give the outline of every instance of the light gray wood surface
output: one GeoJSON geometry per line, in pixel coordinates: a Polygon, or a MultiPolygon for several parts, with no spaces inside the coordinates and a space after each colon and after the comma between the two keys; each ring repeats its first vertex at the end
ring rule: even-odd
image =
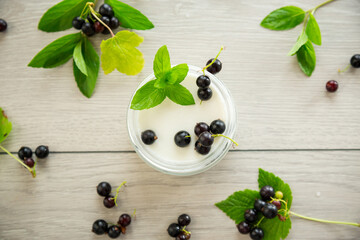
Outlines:
{"type": "MultiPolygon", "coordinates": [[[[48,144],[55,153],[38,165],[38,177],[34,179],[7,155],[0,154],[0,239],[103,239],[90,233],[91,223],[99,217],[114,222],[121,213],[137,210],[138,216],[124,239],[170,239],[164,230],[181,212],[188,212],[193,218],[193,239],[250,239],[238,234],[232,222],[212,204],[224,199],[234,191],[246,188],[256,188],[257,167],[273,171],[291,185],[294,196],[293,210],[310,216],[347,221],[360,221],[359,184],[360,174],[360,70],[338,74],[336,69],[345,67],[353,54],[360,53],[360,0],[338,0],[318,10],[316,16],[323,35],[323,46],[316,47],[317,67],[312,77],[308,78],[300,71],[295,58],[286,56],[300,32],[300,27],[284,32],[270,31],[259,27],[260,21],[271,11],[285,5],[295,5],[309,10],[324,0],[303,1],[265,0],[254,1],[232,0],[217,1],[213,0],[135,0],[125,2],[139,9],[151,19],[156,27],[148,31],[136,31],[146,39],[140,47],[146,62],[143,72],[136,76],[126,76],[117,72],[106,75],[100,72],[94,96],[90,100],[83,97],[77,88],[72,73],[72,62],[54,69],[33,69],[26,66],[34,55],[50,42],[76,30],[54,33],[45,33],[37,30],[38,22],[44,11],[59,1],[22,0],[1,0],[0,5],[0,17],[8,22],[8,31],[0,34],[0,106],[4,108],[13,123],[13,132],[3,145],[11,151],[17,151],[23,144],[34,148],[40,144],[48,144]],[[223,63],[223,71],[218,75],[231,90],[238,112],[237,140],[240,144],[238,149],[228,154],[222,162],[208,172],[195,176],[182,178],[164,175],[153,170],[142,162],[133,151],[127,135],[126,122],[126,111],[131,96],[141,80],[151,73],[154,54],[162,44],[168,44],[173,64],[184,63],[200,66],[216,54],[221,45],[227,46],[220,58],[223,63]],[[121,206],[115,209],[105,209],[95,191],[97,183],[106,179],[115,186],[125,180],[130,183],[120,198],[121,206]],[[337,79],[340,85],[338,93],[326,94],[325,83],[331,79],[337,79]]],[[[353,227],[331,226],[295,219],[288,239],[337,239],[352,240],[360,238],[360,230],[353,227]]],[[[98,48],[103,35],[90,39],[98,48]]]]}

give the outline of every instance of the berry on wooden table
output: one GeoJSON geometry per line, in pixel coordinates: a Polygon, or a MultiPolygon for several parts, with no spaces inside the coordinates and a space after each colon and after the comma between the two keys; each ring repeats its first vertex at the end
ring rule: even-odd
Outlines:
{"type": "Polygon", "coordinates": [[[35,151],[35,155],[38,156],[36,157],[42,159],[48,157],[49,153],[49,147],[47,146],[41,145],[37,147],[35,151]]]}
{"type": "Polygon", "coordinates": [[[112,189],[111,185],[107,182],[100,182],[97,187],[97,192],[100,196],[104,196],[105,197],[110,195],[112,189]]]}
{"type": "Polygon", "coordinates": [[[247,222],[243,221],[244,222],[240,222],[237,226],[238,231],[242,234],[248,234],[250,232],[251,228],[249,224],[247,222]]]}
{"type": "Polygon", "coordinates": [[[18,152],[18,155],[21,160],[25,160],[27,158],[31,158],[33,153],[31,149],[28,147],[21,147],[18,152]]]}
{"type": "Polygon", "coordinates": [[[24,162],[27,166],[31,168],[34,167],[35,163],[35,161],[31,158],[26,158],[24,161],[24,162]]]}
{"type": "Polygon", "coordinates": [[[183,214],[179,216],[178,219],[178,224],[182,227],[187,226],[191,223],[191,219],[189,215],[187,214],[183,214]]]}
{"type": "Polygon", "coordinates": [[[122,214],[119,218],[118,224],[123,227],[126,227],[130,225],[131,223],[131,216],[128,214],[122,214]]]}
{"type": "Polygon", "coordinates": [[[118,226],[114,225],[110,227],[109,226],[108,232],[108,236],[111,238],[115,238],[119,237],[121,233],[121,229],[118,226]]]}
{"type": "Polygon", "coordinates": [[[1,19],[0,20],[0,32],[2,32],[6,30],[7,28],[7,22],[5,20],[1,19]]]}
{"type": "Polygon", "coordinates": [[[350,61],[351,66],[355,68],[360,68],[360,54],[356,54],[354,55],[353,55],[350,61]]]}
{"type": "Polygon", "coordinates": [[[96,220],[93,224],[92,229],[92,230],[95,234],[100,235],[101,235],[107,232],[108,226],[107,222],[101,219],[96,220]]]}
{"type": "Polygon", "coordinates": [[[187,240],[187,236],[183,233],[180,233],[176,238],[176,240],[187,240]]]}
{"type": "Polygon", "coordinates": [[[338,87],[338,82],[334,80],[331,80],[327,82],[326,85],[326,90],[329,92],[333,92],[337,91],[338,87]]]}
{"type": "Polygon", "coordinates": [[[106,196],[103,201],[104,206],[107,208],[111,208],[115,206],[115,203],[114,196],[110,195],[108,196],[106,196]]]}
{"type": "Polygon", "coordinates": [[[181,228],[177,223],[173,223],[171,224],[170,224],[167,230],[169,235],[172,237],[177,237],[181,232],[181,228]]]}

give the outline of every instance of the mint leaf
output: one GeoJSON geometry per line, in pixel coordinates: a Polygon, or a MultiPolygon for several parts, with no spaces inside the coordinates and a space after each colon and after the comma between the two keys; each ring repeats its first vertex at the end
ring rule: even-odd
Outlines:
{"type": "Polygon", "coordinates": [[[154,28],[154,26],[150,20],[138,10],[122,2],[115,0],[105,0],[105,3],[109,4],[113,8],[115,16],[118,18],[122,27],[127,28],[139,30],[145,30],[154,28]]]}
{"type": "Polygon", "coordinates": [[[131,103],[131,107],[130,108],[134,110],[139,110],[148,109],[156,106],[163,102],[163,101],[166,97],[164,89],[160,89],[155,87],[154,84],[156,80],[152,80],[147,83],[138,90],[137,91],[134,96],[131,103]]]}
{"type": "Polygon", "coordinates": [[[4,141],[10,133],[12,129],[12,124],[8,119],[1,107],[0,108],[0,143],[4,141]]]}
{"type": "Polygon", "coordinates": [[[41,68],[53,68],[61,65],[67,62],[73,55],[74,49],[81,40],[81,33],[76,33],[72,34],[66,35],[56,40],[48,45],[37,54],[31,61],[28,66],[32,67],[41,68]]]}
{"type": "Polygon", "coordinates": [[[226,200],[216,203],[215,206],[217,207],[238,224],[243,221],[244,221],[244,214],[245,210],[249,209],[254,207],[254,203],[256,199],[260,199],[260,196],[259,191],[256,191],[247,189],[245,190],[236,192],[229,196],[226,200]]]}
{"type": "Polygon", "coordinates": [[[293,6],[286,6],[273,11],[269,15],[265,17],[261,23],[261,26],[272,30],[286,30],[291,29],[295,27],[300,24],[304,20],[305,16],[305,11],[300,8],[293,6]]]}
{"type": "Polygon", "coordinates": [[[100,64],[99,57],[88,38],[84,37],[82,44],[81,52],[86,66],[87,76],[80,71],[74,57],[73,67],[73,71],[76,82],[78,87],[83,94],[84,95],[89,98],[92,96],[97,80],[100,64]]]}
{"type": "Polygon", "coordinates": [[[168,85],[165,89],[166,96],[171,100],[176,103],[180,105],[191,105],[195,104],[195,101],[190,91],[183,86],[179,84],[174,84],[176,85],[168,85]]]}
{"type": "Polygon", "coordinates": [[[297,41],[288,54],[288,56],[292,56],[296,54],[299,49],[308,41],[308,37],[305,31],[304,30],[300,36],[299,36],[297,41]]]}
{"type": "Polygon", "coordinates": [[[288,208],[290,209],[292,201],[292,193],[289,185],[285,183],[282,179],[276,176],[272,173],[266,171],[260,168],[259,171],[258,181],[259,185],[259,189],[260,189],[264,186],[268,185],[273,187],[275,191],[281,191],[283,194],[283,200],[288,202],[288,208]]]}
{"type": "Polygon", "coordinates": [[[74,49],[73,56],[74,62],[75,62],[77,67],[83,74],[87,76],[88,75],[87,71],[87,67],[83,56],[82,49],[82,41],[80,41],[76,46],[74,49]]]}
{"type": "Polygon", "coordinates": [[[297,53],[297,58],[299,65],[301,69],[307,76],[311,76],[313,71],[314,71],[316,64],[316,57],[314,48],[311,42],[310,41],[306,41],[308,42],[300,48],[297,53]]]}
{"type": "Polygon", "coordinates": [[[290,231],[291,227],[291,222],[290,218],[286,219],[286,221],[284,222],[280,221],[277,217],[272,219],[268,219],[264,218],[259,227],[263,229],[264,233],[264,237],[263,240],[276,240],[285,239],[288,235],[290,231]]]}
{"type": "Polygon", "coordinates": [[[72,22],[73,18],[80,15],[87,2],[93,2],[93,0],[64,0],[50,8],[42,17],[38,25],[38,29],[47,32],[55,32],[64,30],[68,29],[72,27],[72,22]]]}
{"type": "Polygon", "coordinates": [[[156,54],[154,59],[153,66],[154,73],[156,78],[159,79],[163,77],[171,69],[170,56],[166,45],[165,45],[160,48],[159,49],[156,54]]]}
{"type": "Polygon", "coordinates": [[[179,64],[171,69],[170,73],[168,79],[169,77],[168,83],[171,84],[178,84],[182,82],[188,74],[189,68],[187,64],[179,64]]]}
{"type": "Polygon", "coordinates": [[[143,38],[137,35],[136,33],[125,30],[119,32],[113,37],[102,41],[100,46],[102,54],[101,55],[101,65],[103,70],[105,74],[109,74],[116,68],[120,72],[129,75],[135,75],[139,73],[142,69],[144,65],[144,61],[143,54],[136,48],[143,42],[143,38]]]}
{"type": "Polygon", "coordinates": [[[309,19],[306,28],[306,33],[308,36],[309,40],[311,40],[314,44],[321,45],[322,43],[321,38],[321,34],[320,29],[316,20],[312,13],[309,13],[309,19]]]}

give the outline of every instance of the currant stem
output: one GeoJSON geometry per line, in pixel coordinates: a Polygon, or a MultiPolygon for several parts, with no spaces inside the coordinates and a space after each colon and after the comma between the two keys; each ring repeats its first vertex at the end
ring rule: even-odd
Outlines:
{"type": "Polygon", "coordinates": [[[231,141],[237,146],[239,145],[237,142],[230,138],[222,134],[214,134],[211,136],[215,138],[216,137],[223,137],[231,141]]]}
{"type": "Polygon", "coordinates": [[[347,68],[342,69],[344,70],[338,69],[339,74],[340,73],[342,73],[346,71],[350,68],[351,64],[349,64],[345,67],[347,68]]]}
{"type": "Polygon", "coordinates": [[[115,205],[118,206],[117,203],[117,198],[119,194],[119,192],[122,186],[123,186],[128,182],[124,181],[119,185],[119,186],[116,191],[116,194],[114,198],[113,197],[115,205]]]}
{"type": "Polygon", "coordinates": [[[336,221],[332,221],[320,219],[308,217],[301,215],[291,211],[289,211],[289,214],[302,218],[307,220],[319,222],[325,223],[336,224],[349,225],[353,226],[360,227],[360,224],[358,223],[344,222],[336,221]]]}
{"type": "Polygon", "coordinates": [[[36,161],[34,166],[35,167],[31,168],[24,163],[22,163],[24,162],[12,154],[6,149],[0,145],[0,149],[1,149],[16,160],[17,161],[26,168],[27,168],[30,173],[31,173],[34,178],[36,177],[36,173],[35,169],[36,161]]]}
{"type": "Polygon", "coordinates": [[[203,75],[205,75],[205,70],[213,64],[217,59],[222,51],[223,49],[224,51],[224,46],[221,46],[220,50],[217,55],[210,64],[209,64],[202,69],[203,75]]]}
{"type": "Polygon", "coordinates": [[[112,36],[113,37],[115,36],[110,27],[107,25],[96,16],[96,13],[94,9],[93,8],[94,4],[92,3],[90,3],[89,6],[89,8],[94,18],[95,18],[103,25],[108,29],[112,36]]]}
{"type": "Polygon", "coordinates": [[[336,1],[334,0],[329,0],[327,1],[326,1],[320,4],[314,8],[312,10],[313,15],[317,9],[333,1],[336,1]]]}
{"type": "Polygon", "coordinates": [[[186,226],[185,225],[182,229],[182,231],[186,233],[187,234],[191,234],[191,232],[186,230],[186,226]]]}
{"type": "Polygon", "coordinates": [[[263,220],[264,218],[264,216],[262,216],[262,217],[256,225],[255,223],[255,227],[258,227],[263,220]]]}

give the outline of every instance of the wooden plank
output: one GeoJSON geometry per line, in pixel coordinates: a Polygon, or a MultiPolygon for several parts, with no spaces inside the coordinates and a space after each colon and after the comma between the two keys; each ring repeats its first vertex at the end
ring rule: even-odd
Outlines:
{"type": "MultiPolygon", "coordinates": [[[[248,236],[240,236],[231,220],[213,205],[216,202],[222,200],[235,191],[247,188],[256,189],[258,167],[274,172],[291,186],[294,198],[292,210],[310,216],[335,220],[352,221],[359,221],[360,207],[360,194],[358,184],[360,180],[360,151],[301,152],[297,151],[289,152],[232,152],[217,166],[205,173],[190,177],[178,177],[165,175],[150,168],[133,153],[85,154],[51,154],[47,160],[41,160],[38,165],[38,177],[34,179],[17,163],[5,155],[1,155],[0,181],[2,184],[0,190],[0,240],[37,239],[101,239],[90,232],[92,222],[101,217],[110,222],[116,222],[120,214],[137,209],[137,218],[128,229],[127,240],[144,239],[154,239],[163,240],[170,239],[166,232],[167,226],[176,219],[179,214],[186,212],[190,214],[193,220],[190,226],[194,239],[200,240],[221,238],[226,239],[249,239],[248,236]],[[119,198],[120,206],[113,209],[106,209],[102,203],[102,198],[97,195],[95,187],[100,181],[108,181],[114,186],[120,183],[124,180],[128,180],[128,186],[119,198]]],[[[292,221],[292,228],[288,239],[351,240],[360,239],[360,231],[354,227],[346,226],[335,226],[309,222],[295,217],[292,221]]]]}

